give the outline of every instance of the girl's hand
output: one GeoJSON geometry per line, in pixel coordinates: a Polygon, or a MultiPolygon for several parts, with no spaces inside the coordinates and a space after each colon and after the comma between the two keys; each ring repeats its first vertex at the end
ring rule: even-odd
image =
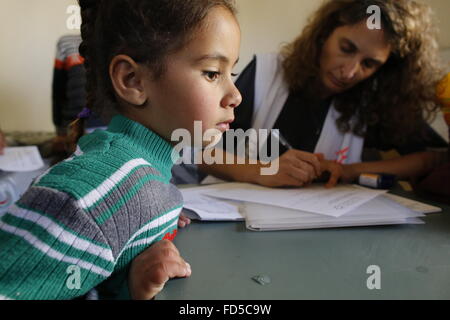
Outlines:
{"type": "Polygon", "coordinates": [[[179,217],[178,224],[178,225],[179,228],[183,228],[191,223],[191,221],[187,216],[186,217],[182,211],[179,217]]]}
{"type": "Polygon", "coordinates": [[[277,159],[279,168],[278,173],[274,175],[266,176],[259,174],[255,180],[256,183],[267,187],[301,187],[309,184],[318,177],[320,177],[322,173],[321,167],[318,156],[310,153],[292,149],[283,154],[280,158],[277,159]]]}
{"type": "Polygon", "coordinates": [[[155,297],[163,288],[166,282],[171,278],[184,277],[189,277],[191,274],[191,266],[180,256],[179,252],[173,243],[167,240],[162,240],[149,247],[133,260],[130,270],[129,277],[129,289],[132,299],[141,300],[149,300],[155,297]]]}

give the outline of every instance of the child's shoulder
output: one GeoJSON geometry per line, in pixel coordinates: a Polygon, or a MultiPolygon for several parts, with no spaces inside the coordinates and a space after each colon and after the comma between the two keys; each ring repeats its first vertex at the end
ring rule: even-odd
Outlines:
{"type": "Polygon", "coordinates": [[[68,159],[57,164],[36,180],[33,186],[54,189],[67,193],[75,198],[81,198],[93,190],[117,183],[131,176],[160,176],[159,172],[146,160],[141,157],[126,146],[126,142],[118,135],[105,132],[96,132],[83,138],[73,156],[68,159]]]}
{"type": "Polygon", "coordinates": [[[119,156],[115,156],[109,153],[102,154],[90,153],[86,153],[71,158],[54,166],[43,175],[36,180],[33,186],[38,187],[50,188],[67,193],[77,199],[82,197],[96,189],[118,184],[123,180],[127,180],[129,176],[134,176],[138,175],[143,176],[159,176],[158,171],[152,167],[150,163],[143,159],[125,159],[119,156]]]}

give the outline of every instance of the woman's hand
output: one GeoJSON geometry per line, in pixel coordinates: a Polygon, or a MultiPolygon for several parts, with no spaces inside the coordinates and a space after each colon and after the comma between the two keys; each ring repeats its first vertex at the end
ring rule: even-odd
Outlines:
{"type": "Polygon", "coordinates": [[[191,274],[191,266],[180,256],[179,252],[173,243],[167,240],[163,240],[154,244],[134,259],[131,265],[129,276],[129,290],[132,299],[141,300],[150,300],[162,290],[166,282],[171,278],[184,277],[189,277],[191,274]]]}
{"type": "Polygon", "coordinates": [[[277,159],[279,169],[277,173],[273,175],[264,175],[258,174],[255,180],[255,183],[268,187],[301,187],[310,184],[312,181],[321,176],[322,172],[319,160],[319,156],[314,154],[292,149],[283,154],[281,157],[277,159]]]}
{"type": "Polygon", "coordinates": [[[322,171],[324,172],[328,172],[330,176],[325,186],[327,188],[332,188],[336,186],[339,181],[346,183],[350,182],[355,179],[352,169],[351,165],[343,165],[336,162],[335,161],[325,160],[324,161],[323,156],[320,162],[322,171]]]}

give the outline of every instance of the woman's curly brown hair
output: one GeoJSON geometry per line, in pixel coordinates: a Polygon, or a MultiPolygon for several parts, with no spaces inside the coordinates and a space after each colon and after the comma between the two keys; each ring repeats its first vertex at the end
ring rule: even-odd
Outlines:
{"type": "MultiPolygon", "coordinates": [[[[79,0],[82,20],[81,30],[82,42],[79,49],[81,55],[84,59],[84,65],[86,72],[87,107],[101,114],[107,114],[118,107],[109,73],[109,65],[113,58],[120,54],[128,55],[138,63],[146,64],[155,79],[162,76],[165,70],[165,62],[168,55],[177,51],[189,41],[213,7],[221,6],[236,14],[234,0],[88,0],[79,0]]],[[[72,139],[75,143],[84,131],[84,119],[79,119],[71,125],[72,139]]]]}
{"type": "Polygon", "coordinates": [[[369,18],[367,8],[372,5],[377,5],[381,10],[382,27],[391,46],[391,54],[387,62],[371,77],[343,93],[336,95],[334,100],[336,109],[342,114],[337,123],[341,131],[347,132],[351,130],[362,137],[367,127],[375,126],[379,129],[379,140],[386,145],[392,142],[402,143],[416,128],[420,121],[431,118],[438,107],[436,96],[436,86],[442,75],[438,58],[437,32],[432,22],[432,12],[428,6],[412,0],[328,0],[317,11],[299,37],[295,41],[283,47],[282,54],[285,58],[283,67],[286,79],[292,91],[306,87],[310,81],[316,81],[319,73],[319,58],[323,44],[336,28],[346,25],[354,25],[369,18]],[[349,121],[356,115],[356,124],[352,127],[349,121]]]}

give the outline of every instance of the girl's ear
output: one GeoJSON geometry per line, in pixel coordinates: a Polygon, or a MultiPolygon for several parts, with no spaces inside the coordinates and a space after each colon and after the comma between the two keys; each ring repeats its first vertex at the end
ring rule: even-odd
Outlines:
{"type": "Polygon", "coordinates": [[[117,55],[112,60],[109,66],[109,73],[115,93],[126,102],[135,106],[142,106],[149,100],[148,94],[145,89],[144,80],[145,75],[143,68],[136,63],[133,59],[126,55],[117,55]]]}

